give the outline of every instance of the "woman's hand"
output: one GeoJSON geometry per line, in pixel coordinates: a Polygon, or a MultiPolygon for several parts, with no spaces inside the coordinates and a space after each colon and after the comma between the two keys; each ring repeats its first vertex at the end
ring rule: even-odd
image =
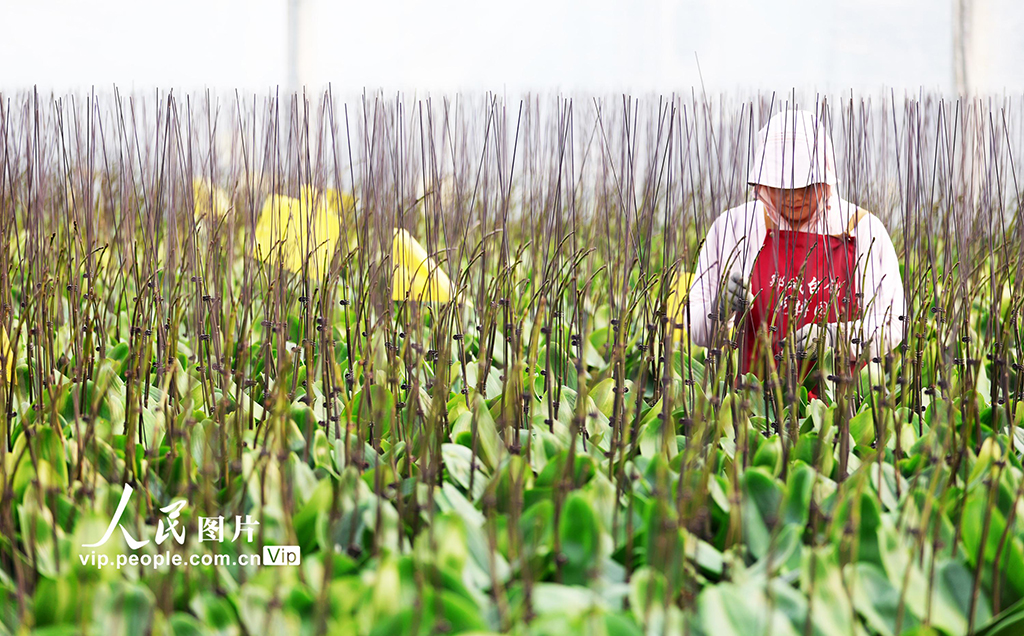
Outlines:
{"type": "Polygon", "coordinates": [[[735,313],[741,314],[745,311],[752,301],[749,289],[749,284],[744,277],[740,274],[732,272],[726,284],[719,306],[720,316],[722,321],[727,320],[729,316],[735,313]]]}
{"type": "Polygon", "coordinates": [[[810,323],[798,329],[793,336],[793,342],[797,355],[803,355],[808,358],[816,358],[817,354],[819,341],[823,341],[825,347],[835,347],[837,341],[836,334],[837,323],[810,323]]]}

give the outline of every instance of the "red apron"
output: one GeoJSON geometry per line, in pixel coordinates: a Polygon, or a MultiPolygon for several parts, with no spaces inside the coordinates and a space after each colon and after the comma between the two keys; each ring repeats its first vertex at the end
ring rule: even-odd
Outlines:
{"type": "Polygon", "coordinates": [[[814,322],[841,322],[853,320],[860,314],[860,303],[855,289],[856,239],[847,233],[841,236],[825,235],[768,227],[762,247],[754,263],[750,284],[754,300],[747,317],[744,331],[741,366],[743,373],[752,371],[761,379],[767,378],[767,356],[771,355],[778,366],[783,350],[779,343],[790,331],[791,321],[793,332],[805,325],[814,322]],[[757,335],[763,329],[766,333],[772,350],[768,353],[757,335]]]}

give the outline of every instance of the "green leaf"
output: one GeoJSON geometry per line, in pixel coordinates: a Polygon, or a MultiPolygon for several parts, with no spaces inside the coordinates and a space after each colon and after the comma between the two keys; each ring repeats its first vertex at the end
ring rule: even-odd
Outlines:
{"type": "Polygon", "coordinates": [[[38,458],[47,461],[52,469],[51,474],[57,478],[57,483],[51,485],[61,488],[67,488],[68,482],[67,460],[66,460],[61,436],[54,429],[47,427],[37,427],[35,443],[38,458]]]}
{"type": "MultiPolygon", "coordinates": [[[[238,618],[234,608],[227,598],[203,591],[195,595],[189,603],[189,608],[202,622],[208,628],[219,634],[228,634],[237,632],[238,618]]],[[[172,624],[175,616],[171,616],[172,624]]]]}
{"type": "MultiPolygon", "coordinates": [[[[313,551],[317,544],[317,536],[316,531],[318,516],[329,511],[331,505],[332,491],[331,482],[326,479],[317,484],[316,489],[302,507],[294,515],[292,522],[298,543],[302,548],[304,553],[313,551]]],[[[319,546],[326,550],[334,547],[328,544],[319,546]]]]}
{"type": "Polygon", "coordinates": [[[33,600],[36,612],[35,617],[36,624],[40,626],[63,623],[72,623],[76,620],[79,608],[81,590],[76,579],[69,577],[55,578],[41,578],[35,592],[33,600]]]}
{"type": "Polygon", "coordinates": [[[755,453],[752,462],[753,466],[762,467],[775,476],[781,473],[783,459],[782,448],[782,443],[780,437],[776,434],[766,439],[762,440],[755,453]]]}
{"type": "Polygon", "coordinates": [[[760,560],[767,552],[770,545],[771,531],[777,522],[783,494],[776,481],[761,468],[754,467],[745,472],[743,478],[743,485],[745,496],[742,501],[742,515],[744,540],[753,557],[760,560]]]}
{"type": "Polygon", "coordinates": [[[554,539],[554,503],[549,499],[544,499],[528,507],[523,514],[519,521],[519,525],[523,538],[523,547],[528,555],[546,556],[553,549],[554,539]]]}
{"type": "Polygon", "coordinates": [[[717,636],[746,636],[756,634],[771,634],[775,636],[796,636],[800,634],[785,614],[776,607],[770,606],[762,591],[751,585],[741,587],[728,583],[705,587],[697,599],[697,611],[705,634],[717,636]]]}
{"type": "MultiPolygon", "coordinates": [[[[1006,526],[1005,518],[997,506],[989,506],[986,492],[980,488],[969,494],[963,511],[962,522],[962,537],[967,561],[972,567],[976,566],[980,555],[985,564],[982,570],[985,580],[990,578],[993,567],[1006,526]],[[990,515],[989,526],[985,535],[985,519],[990,515]]],[[[1024,548],[1022,548],[1022,537],[1017,533],[1010,532],[999,558],[999,562],[995,569],[1006,577],[1006,583],[1018,599],[1024,596],[1024,548]]]]}
{"type": "Polygon", "coordinates": [[[539,615],[554,614],[571,618],[575,618],[596,610],[605,609],[606,604],[595,592],[587,588],[542,582],[535,584],[532,597],[534,611],[539,615]]]}
{"type": "Polygon", "coordinates": [[[830,545],[826,547],[806,550],[800,577],[800,589],[811,596],[810,603],[811,621],[819,634],[847,634],[851,632],[851,626],[855,621],[854,610],[838,564],[834,547],[830,545]]]}
{"type": "Polygon", "coordinates": [[[374,441],[389,438],[395,421],[395,401],[390,391],[381,384],[373,384],[355,394],[349,406],[352,410],[352,415],[359,424],[365,430],[372,446],[374,441]]]}
{"type": "Polygon", "coordinates": [[[674,507],[664,500],[656,499],[651,502],[646,519],[645,532],[645,557],[648,566],[663,576],[673,595],[682,579],[685,547],[674,507]]]}
{"type": "Polygon", "coordinates": [[[850,433],[856,445],[867,447],[875,440],[875,428],[873,411],[870,409],[864,409],[852,417],[849,422],[849,427],[850,433]]]}
{"type": "MultiPolygon", "coordinates": [[[[500,378],[501,372],[493,366],[490,366],[488,374],[485,380],[483,395],[485,399],[489,400],[501,395],[503,388],[503,384],[500,378]]],[[[475,360],[466,364],[465,384],[471,389],[477,389],[482,365],[479,361],[475,360]]]]}
{"type": "Polygon", "coordinates": [[[605,614],[605,628],[608,636],[642,636],[643,633],[640,629],[630,618],[620,614],[605,614]]]}
{"type": "Polygon", "coordinates": [[[70,624],[60,624],[58,625],[51,625],[39,628],[32,631],[32,636],[77,636],[82,633],[80,625],[70,624]]]}
{"type": "Polygon", "coordinates": [[[304,404],[295,404],[291,406],[290,417],[287,424],[285,433],[286,437],[284,441],[287,448],[293,452],[302,452],[306,447],[305,435],[312,435],[316,428],[315,417],[311,408],[304,404]]]}
{"type": "Polygon", "coordinates": [[[148,633],[153,620],[155,605],[155,599],[152,592],[145,586],[120,581],[113,584],[101,594],[94,612],[94,629],[100,634],[141,634],[148,633]]]}
{"type": "MultiPolygon", "coordinates": [[[[970,621],[969,616],[972,596],[974,589],[974,575],[961,561],[942,559],[935,564],[935,592],[932,599],[932,621],[934,625],[952,633],[966,633],[970,621]]],[[[989,600],[983,591],[979,589],[975,609],[975,625],[985,624],[992,616],[989,600]]]]}
{"type": "Polygon", "coordinates": [[[910,609],[904,606],[901,617],[900,608],[900,590],[894,587],[882,569],[874,563],[860,562],[847,565],[845,569],[846,578],[851,584],[854,609],[861,615],[872,630],[883,636],[895,636],[904,630],[911,629],[919,625],[919,621],[910,609]]]}
{"type": "Polygon", "coordinates": [[[212,633],[209,628],[192,616],[182,612],[176,612],[166,620],[173,636],[202,636],[212,633]]]}
{"type": "Polygon", "coordinates": [[[492,470],[497,469],[507,452],[505,445],[499,436],[495,422],[488,409],[485,400],[479,395],[474,393],[474,407],[471,426],[475,426],[479,452],[486,465],[492,470]]]}
{"type": "Polygon", "coordinates": [[[989,636],[997,633],[1001,636],[1006,636],[1012,634],[1024,633],[1024,630],[1020,631],[1011,631],[1015,628],[1019,629],[1024,627],[1024,599],[1021,599],[1010,606],[1005,608],[997,615],[991,618],[986,622],[977,624],[977,636],[989,636]]]}
{"type": "Polygon", "coordinates": [[[471,630],[484,630],[489,626],[481,615],[478,607],[467,599],[449,590],[440,590],[442,614],[452,633],[464,633],[471,630]]]}
{"type": "Polygon", "coordinates": [[[559,531],[562,555],[565,559],[562,569],[563,583],[570,585],[585,585],[590,578],[591,572],[598,563],[600,556],[600,529],[595,515],[585,497],[577,492],[572,492],[567,498],[562,512],[559,531]]]}
{"type": "Polygon", "coordinates": [[[553,343],[548,348],[540,350],[537,360],[538,367],[544,369],[546,365],[550,367],[549,376],[554,381],[567,386],[574,391],[578,391],[578,377],[575,365],[558,346],[553,343]],[[546,357],[549,352],[551,357],[546,357]]]}
{"type": "Polygon", "coordinates": [[[594,459],[588,455],[576,454],[574,460],[574,465],[570,475],[565,467],[568,462],[568,451],[562,450],[549,460],[542,471],[536,478],[536,487],[553,487],[562,483],[567,483],[576,489],[588,483],[597,470],[594,459]]]}
{"type": "Polygon", "coordinates": [[[816,477],[815,471],[809,466],[798,461],[793,463],[790,469],[787,485],[787,490],[783,506],[783,521],[787,524],[793,524],[803,527],[808,520],[812,492],[816,477]]]}
{"type": "Polygon", "coordinates": [[[465,524],[462,518],[457,513],[437,514],[431,527],[416,537],[416,546],[417,554],[422,562],[437,564],[439,568],[455,574],[461,578],[464,567],[468,559],[468,553],[465,524]]]}
{"type": "Polygon", "coordinates": [[[300,621],[294,613],[284,611],[279,599],[275,602],[279,590],[271,590],[259,585],[256,581],[252,581],[241,588],[236,602],[241,621],[247,631],[252,634],[299,633],[300,621]]]}
{"type": "Polygon", "coordinates": [[[978,636],[1018,636],[1024,633],[1024,610],[1020,610],[1015,613],[1006,616],[986,629],[978,632],[978,636]]]}
{"type": "Polygon", "coordinates": [[[442,512],[457,514],[469,524],[475,527],[481,527],[485,520],[483,515],[455,486],[445,481],[435,495],[435,500],[442,512]]]}
{"type": "MultiPolygon", "coordinates": [[[[615,378],[608,377],[602,380],[592,387],[588,393],[589,397],[591,397],[599,411],[606,417],[610,418],[613,414],[615,394],[615,378]]],[[[632,390],[633,384],[631,380],[624,381],[624,387],[632,390]]]]}
{"type": "Polygon", "coordinates": [[[473,490],[470,494],[472,499],[477,500],[486,487],[489,478],[489,474],[480,462],[476,461],[475,472],[471,477],[471,467],[473,463],[473,452],[469,447],[458,444],[444,443],[441,448],[444,467],[453,481],[468,492],[472,483],[473,490]]]}
{"type": "MultiPolygon", "coordinates": [[[[494,478],[486,487],[499,513],[506,514],[523,506],[523,492],[530,490],[534,484],[534,475],[532,470],[523,458],[519,455],[510,455],[494,478]]],[[[477,494],[484,490],[483,483],[486,476],[479,468],[473,486],[477,494]]],[[[465,468],[468,478],[468,463],[465,468]]]]}

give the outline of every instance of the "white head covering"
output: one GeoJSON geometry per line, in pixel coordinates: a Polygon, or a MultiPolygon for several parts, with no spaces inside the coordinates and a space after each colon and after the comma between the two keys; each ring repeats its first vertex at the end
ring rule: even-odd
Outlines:
{"type": "Polygon", "coordinates": [[[818,182],[837,186],[833,147],[822,118],[811,112],[787,108],[771,117],[767,124],[758,133],[758,147],[748,179],[748,184],[787,189],[802,188],[818,182]]]}
{"type": "Polygon", "coordinates": [[[830,235],[852,234],[851,223],[858,207],[839,199],[833,145],[822,117],[807,111],[787,109],[774,115],[758,134],[759,147],[748,180],[750,184],[786,189],[799,188],[822,183],[830,186],[826,199],[813,216],[798,227],[794,227],[773,208],[764,192],[758,192],[757,203],[772,225],[781,229],[796,229],[830,235]]]}

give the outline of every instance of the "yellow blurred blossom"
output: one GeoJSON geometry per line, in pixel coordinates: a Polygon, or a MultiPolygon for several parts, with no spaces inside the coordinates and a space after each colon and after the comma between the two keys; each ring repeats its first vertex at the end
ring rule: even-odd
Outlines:
{"type": "Polygon", "coordinates": [[[262,207],[256,229],[257,257],[269,262],[280,248],[284,268],[294,272],[301,271],[304,259],[308,254],[311,267],[318,268],[327,265],[332,257],[341,235],[342,225],[341,206],[347,211],[355,207],[351,197],[329,191],[326,197],[309,187],[303,187],[299,199],[275,194],[267,198],[262,207]]]}
{"type": "Polygon", "coordinates": [[[216,219],[223,218],[231,208],[231,199],[223,189],[213,185],[205,179],[197,177],[193,179],[194,209],[194,218],[199,219],[211,218],[216,219]]]}
{"type": "Polygon", "coordinates": [[[304,185],[300,187],[300,193],[299,198],[303,201],[309,201],[317,205],[325,205],[327,209],[331,210],[338,215],[343,215],[347,220],[351,220],[354,216],[355,201],[349,193],[343,193],[333,188],[327,188],[321,191],[309,185],[304,185]]]}
{"type": "MultiPolygon", "coordinates": [[[[685,323],[685,309],[692,280],[692,273],[678,269],[672,281],[667,299],[667,316],[673,325],[685,323]]],[[[683,327],[673,327],[672,332],[675,341],[681,340],[685,332],[683,327]]]]}
{"type": "Polygon", "coordinates": [[[7,333],[4,327],[0,326],[0,354],[3,358],[3,373],[5,381],[9,383],[12,378],[14,359],[7,333]]]}
{"type": "Polygon", "coordinates": [[[435,262],[421,245],[405,229],[395,229],[392,248],[392,266],[394,270],[392,282],[393,301],[450,302],[454,294],[454,286],[446,274],[435,262]]]}

